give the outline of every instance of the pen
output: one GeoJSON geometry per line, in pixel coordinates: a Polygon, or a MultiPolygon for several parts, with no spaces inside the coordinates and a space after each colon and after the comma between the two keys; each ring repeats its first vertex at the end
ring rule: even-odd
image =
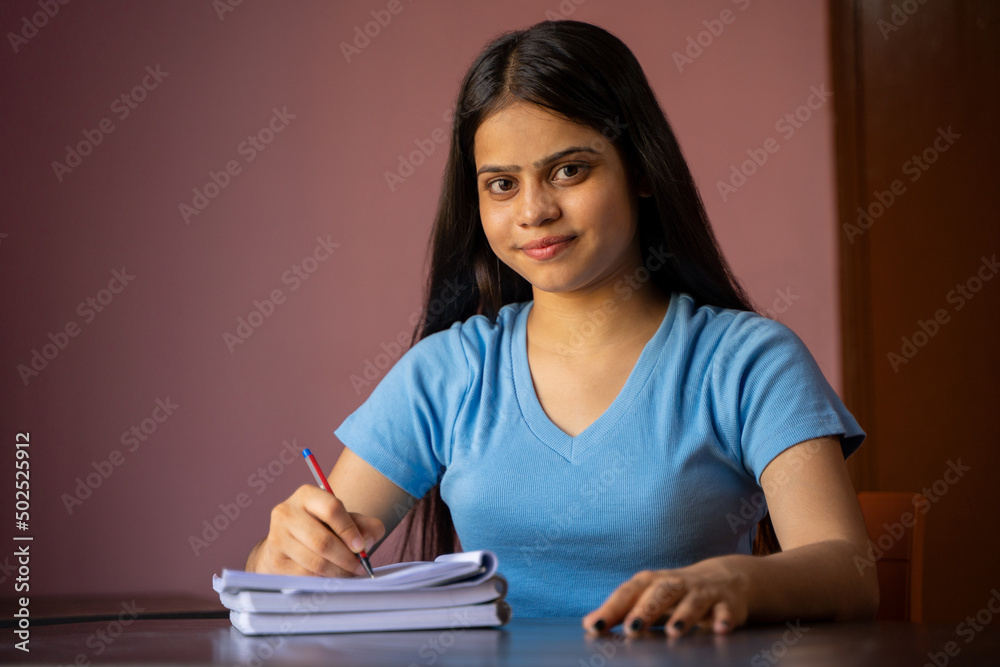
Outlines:
{"type": "MultiPolygon", "coordinates": [[[[309,449],[303,449],[302,454],[313,475],[320,487],[333,495],[333,492],[321,470],[314,456],[309,449]]],[[[362,549],[356,556],[357,556],[365,570],[371,578],[375,578],[370,562],[365,550],[362,549]]]]}

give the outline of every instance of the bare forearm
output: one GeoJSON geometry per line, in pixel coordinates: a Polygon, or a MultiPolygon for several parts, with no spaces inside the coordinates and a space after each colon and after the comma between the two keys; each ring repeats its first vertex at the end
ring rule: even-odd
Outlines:
{"type": "Polygon", "coordinates": [[[720,557],[722,561],[745,574],[748,585],[748,608],[749,620],[759,622],[774,622],[792,619],[833,620],[871,620],[878,608],[878,589],[874,565],[858,568],[854,556],[866,557],[854,544],[841,540],[831,540],[802,546],[779,553],[766,556],[733,555],[720,557]]]}

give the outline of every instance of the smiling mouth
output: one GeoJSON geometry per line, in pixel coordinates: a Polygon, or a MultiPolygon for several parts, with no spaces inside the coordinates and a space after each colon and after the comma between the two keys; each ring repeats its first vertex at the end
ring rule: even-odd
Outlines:
{"type": "Polygon", "coordinates": [[[576,237],[569,235],[563,236],[549,236],[534,240],[522,246],[520,250],[533,259],[544,260],[554,257],[568,247],[576,237]]]}
{"type": "Polygon", "coordinates": [[[546,248],[546,247],[566,242],[571,240],[576,237],[565,235],[563,236],[549,236],[534,240],[522,246],[522,250],[532,250],[546,248]]]}

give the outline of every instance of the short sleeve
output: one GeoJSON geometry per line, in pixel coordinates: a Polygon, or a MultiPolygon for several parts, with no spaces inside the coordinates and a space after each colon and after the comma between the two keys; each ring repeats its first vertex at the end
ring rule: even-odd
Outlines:
{"type": "Polygon", "coordinates": [[[412,496],[420,498],[439,482],[450,457],[454,424],[468,393],[469,367],[461,341],[460,322],[448,329],[424,338],[406,352],[379,383],[366,401],[334,431],[343,444],[412,496]]]}
{"type": "Polygon", "coordinates": [[[781,323],[750,313],[739,313],[724,337],[713,363],[712,372],[716,395],[718,413],[725,422],[723,430],[735,455],[759,484],[762,471],[782,451],[802,441],[823,436],[839,436],[845,460],[860,447],[866,435],[826,379],[806,346],[793,331],[781,323]]]}

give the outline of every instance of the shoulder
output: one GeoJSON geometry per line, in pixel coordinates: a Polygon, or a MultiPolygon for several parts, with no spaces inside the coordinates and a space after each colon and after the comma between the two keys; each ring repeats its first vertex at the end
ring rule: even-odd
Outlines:
{"type": "Polygon", "coordinates": [[[407,354],[422,359],[459,361],[463,359],[471,366],[476,367],[481,365],[485,359],[497,353],[505,341],[513,335],[519,315],[528,302],[506,304],[500,310],[494,321],[483,315],[475,315],[463,321],[454,322],[449,328],[435,333],[417,342],[407,354]]]}
{"type": "Polygon", "coordinates": [[[784,381],[816,380],[822,373],[807,346],[792,329],[781,323],[754,312],[707,305],[697,305],[689,295],[682,294],[678,296],[671,334],[677,354],[687,360],[689,367],[712,378],[712,383],[717,389],[742,393],[749,390],[766,390],[768,382],[780,378],[784,381]]]}
{"type": "MultiPolygon", "coordinates": [[[[455,322],[445,329],[429,335],[418,341],[396,361],[373,390],[368,402],[386,402],[396,405],[411,401],[414,396],[423,396],[440,405],[451,401],[459,405],[471,386],[483,378],[485,372],[493,372],[502,365],[501,353],[509,348],[509,336],[513,334],[518,315],[525,304],[519,303],[503,307],[495,320],[479,315],[455,322]]],[[[371,375],[367,367],[364,376],[351,378],[357,388],[371,384],[384,366],[371,365],[371,375]]]]}
{"type": "Polygon", "coordinates": [[[676,309],[672,331],[693,345],[707,348],[715,356],[727,356],[741,351],[745,354],[755,350],[764,350],[778,346],[804,347],[798,336],[786,325],[753,312],[703,304],[699,306],[690,295],[681,293],[677,296],[676,309]]]}
{"type": "Polygon", "coordinates": [[[690,337],[677,341],[688,356],[689,380],[695,388],[696,409],[706,405],[720,436],[746,471],[758,480],[765,466],[783,450],[799,442],[827,435],[841,435],[844,458],[860,446],[864,433],[828,382],[804,342],[786,325],[756,313],[712,306],[699,306],[686,294],[678,299],[676,329],[690,337]]]}

